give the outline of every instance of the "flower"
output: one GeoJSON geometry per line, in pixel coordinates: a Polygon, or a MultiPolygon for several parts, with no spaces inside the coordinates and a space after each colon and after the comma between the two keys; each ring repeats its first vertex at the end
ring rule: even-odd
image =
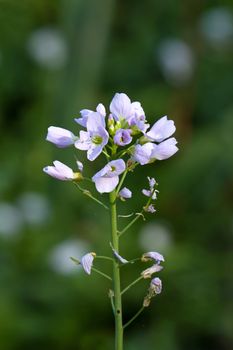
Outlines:
{"type": "Polygon", "coordinates": [[[124,146],[130,143],[131,143],[132,139],[131,134],[131,130],[129,129],[118,129],[115,134],[114,137],[114,143],[120,146],[124,146]]]}
{"type": "Polygon", "coordinates": [[[57,179],[64,181],[70,181],[75,180],[77,181],[82,180],[82,174],[79,172],[73,172],[73,170],[69,167],[61,162],[56,160],[56,161],[53,162],[54,166],[48,166],[43,168],[43,171],[49,175],[57,179]]]}
{"type": "Polygon", "coordinates": [[[144,207],[144,210],[147,212],[151,213],[155,213],[156,211],[156,209],[155,209],[153,204],[149,204],[151,205],[144,207]]]}
{"type": "Polygon", "coordinates": [[[132,116],[133,109],[131,103],[131,101],[128,96],[124,93],[116,93],[112,100],[110,104],[110,110],[113,116],[116,121],[124,119],[128,120],[127,119],[132,116]]]}
{"type": "Polygon", "coordinates": [[[109,135],[105,127],[105,121],[103,117],[100,113],[96,112],[92,112],[88,115],[86,125],[88,131],[80,131],[79,139],[75,143],[75,147],[81,150],[87,150],[87,158],[92,161],[96,159],[101,153],[103,148],[108,142],[109,135]]]}
{"type": "Polygon", "coordinates": [[[48,129],[46,140],[53,143],[58,147],[60,148],[64,148],[73,144],[76,138],[74,134],[70,131],[66,129],[58,127],[50,126],[48,129]]]}
{"type": "Polygon", "coordinates": [[[151,155],[151,158],[153,159],[163,160],[168,158],[175,154],[178,150],[178,149],[176,146],[177,142],[175,138],[170,138],[166,140],[157,145],[154,145],[151,155]]]}
{"type": "Polygon", "coordinates": [[[145,270],[141,272],[141,275],[144,279],[151,278],[152,274],[153,274],[162,270],[163,268],[162,266],[158,264],[155,264],[145,270]]]}
{"type": "Polygon", "coordinates": [[[143,188],[142,192],[145,196],[150,197],[151,197],[153,201],[154,200],[157,198],[157,192],[159,191],[154,188],[157,184],[155,179],[154,178],[146,177],[148,178],[150,190],[144,189],[143,188]]]}
{"type": "Polygon", "coordinates": [[[149,125],[150,124],[146,124],[146,120],[144,111],[140,103],[136,101],[131,103],[131,101],[128,96],[124,93],[116,93],[112,100],[110,104],[110,110],[114,119],[118,122],[118,121],[125,125],[125,121],[127,122],[128,126],[130,126],[133,132],[138,131],[144,132],[148,129],[149,125]]]}
{"type": "Polygon", "coordinates": [[[151,291],[153,291],[155,295],[156,294],[160,294],[162,290],[162,282],[160,278],[156,277],[157,278],[153,278],[151,281],[150,286],[151,291]]]}
{"type": "Polygon", "coordinates": [[[168,158],[175,154],[178,150],[176,146],[177,142],[175,138],[170,138],[158,144],[155,144],[151,142],[148,142],[142,145],[138,144],[135,146],[134,151],[132,157],[133,160],[143,165],[150,163],[156,160],[163,160],[168,158]]]}
{"type": "Polygon", "coordinates": [[[151,157],[154,146],[154,144],[150,142],[148,142],[143,145],[137,144],[134,149],[134,151],[132,157],[133,160],[141,164],[142,165],[148,164],[151,160],[151,157]]]}
{"type": "Polygon", "coordinates": [[[133,115],[128,121],[129,125],[133,128],[133,131],[135,128],[144,133],[145,133],[149,126],[150,125],[146,123],[146,119],[144,111],[139,102],[133,102],[131,105],[131,106],[133,110],[133,115]]]}
{"type": "Polygon", "coordinates": [[[124,187],[119,193],[120,200],[121,199],[123,200],[128,199],[132,197],[132,193],[128,188],[124,187]]]}
{"type": "Polygon", "coordinates": [[[144,253],[141,258],[141,261],[146,262],[152,260],[153,260],[158,264],[160,264],[160,262],[164,262],[165,260],[162,254],[161,254],[157,252],[146,252],[148,253],[144,253]]]}
{"type": "Polygon", "coordinates": [[[93,252],[85,254],[83,257],[82,257],[80,262],[85,272],[90,275],[91,274],[91,270],[93,263],[93,261],[96,256],[97,255],[93,252]]]}
{"type": "Polygon", "coordinates": [[[119,175],[124,172],[126,167],[125,163],[122,159],[117,159],[119,160],[115,160],[111,161],[103,168],[92,177],[92,180],[95,184],[97,191],[101,193],[108,193],[113,191],[116,187],[119,181],[119,175]]]}
{"type": "MultiPolygon", "coordinates": [[[[79,124],[84,127],[87,127],[87,120],[88,118],[94,111],[88,109],[84,109],[80,111],[81,117],[82,118],[75,118],[75,121],[79,124]]],[[[103,117],[107,116],[106,115],[106,111],[104,105],[100,103],[101,104],[98,104],[96,108],[96,112],[97,112],[103,117]]]]}

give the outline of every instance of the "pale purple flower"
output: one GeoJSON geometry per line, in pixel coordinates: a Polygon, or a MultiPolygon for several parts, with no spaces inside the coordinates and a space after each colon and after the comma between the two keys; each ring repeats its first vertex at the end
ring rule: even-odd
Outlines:
{"type": "Polygon", "coordinates": [[[88,115],[86,125],[87,127],[87,131],[80,131],[79,139],[75,143],[75,147],[81,150],[87,150],[87,158],[92,161],[96,159],[100,154],[105,145],[108,143],[109,134],[105,128],[105,122],[103,116],[97,112],[93,112],[88,115]]]}
{"type": "Polygon", "coordinates": [[[146,133],[146,135],[149,139],[159,143],[160,142],[166,139],[172,135],[175,131],[176,129],[174,123],[175,122],[171,120],[167,120],[167,116],[163,116],[165,117],[160,118],[151,128],[149,132],[146,133]]]}
{"type": "Polygon", "coordinates": [[[114,143],[120,146],[124,146],[130,143],[131,143],[132,139],[131,134],[131,130],[129,129],[118,129],[115,134],[114,137],[114,143]]]}
{"type": "Polygon", "coordinates": [[[85,272],[90,275],[91,274],[91,270],[93,263],[93,261],[96,255],[95,253],[91,252],[86,254],[82,257],[80,262],[85,272]]]}
{"type": "Polygon", "coordinates": [[[113,191],[116,187],[119,181],[119,175],[124,172],[126,167],[125,163],[122,159],[117,159],[119,160],[115,160],[111,161],[103,168],[92,177],[92,180],[95,184],[97,191],[101,193],[108,193],[113,191]]]}
{"type": "Polygon", "coordinates": [[[82,118],[76,118],[74,119],[76,123],[77,122],[80,125],[84,127],[86,127],[87,119],[90,114],[94,112],[93,111],[88,109],[84,109],[80,111],[81,117],[82,118]]]}
{"type": "Polygon", "coordinates": [[[119,197],[122,199],[128,199],[132,197],[132,192],[127,188],[125,187],[121,189],[119,193],[119,197]]]}
{"type": "Polygon", "coordinates": [[[134,151],[132,157],[133,160],[141,164],[142,165],[148,164],[151,160],[151,157],[154,146],[154,144],[150,142],[149,142],[142,145],[138,144],[135,146],[134,151]]]}
{"type": "MultiPolygon", "coordinates": [[[[80,111],[81,117],[82,118],[75,118],[75,121],[80,125],[84,127],[87,127],[87,120],[88,118],[94,111],[88,109],[84,109],[80,111]]],[[[104,105],[100,103],[96,108],[96,112],[97,112],[104,118],[106,115],[106,111],[104,105]]]]}
{"type": "Polygon", "coordinates": [[[81,173],[72,172],[74,171],[71,168],[59,161],[55,161],[53,162],[54,166],[48,166],[44,168],[43,169],[44,172],[53,177],[60,180],[64,181],[81,180],[82,178],[82,177],[81,173]]]}
{"type": "Polygon", "coordinates": [[[116,93],[112,100],[110,104],[110,111],[116,121],[124,119],[126,119],[126,120],[132,116],[133,110],[131,103],[131,101],[128,96],[124,93],[116,93]]]}
{"type": "Polygon", "coordinates": [[[143,189],[142,192],[145,196],[150,197],[151,197],[151,191],[149,190],[143,189]]]}
{"type": "Polygon", "coordinates": [[[146,119],[144,111],[139,102],[133,102],[131,105],[131,106],[133,110],[133,116],[128,119],[128,123],[131,127],[135,127],[136,126],[138,130],[142,131],[144,134],[150,125],[146,123],[146,119]]]}
{"type": "Polygon", "coordinates": [[[150,189],[153,189],[156,184],[157,184],[155,179],[153,178],[147,177],[149,182],[150,189]]]}
{"type": "Polygon", "coordinates": [[[160,278],[156,277],[152,279],[150,285],[151,292],[154,292],[155,296],[157,294],[160,294],[162,290],[162,282],[160,278]]]}
{"type": "Polygon", "coordinates": [[[153,204],[151,204],[147,207],[144,207],[144,210],[147,212],[151,213],[155,213],[156,211],[156,209],[155,209],[153,204]]]}
{"type": "Polygon", "coordinates": [[[165,260],[162,254],[158,253],[159,252],[155,252],[151,251],[153,252],[148,252],[143,254],[141,258],[142,261],[145,262],[152,260],[153,260],[158,264],[160,264],[160,262],[164,262],[165,260]]]}
{"type": "Polygon", "coordinates": [[[54,144],[58,147],[60,148],[64,148],[73,144],[77,138],[72,132],[66,129],[58,127],[50,126],[48,129],[46,140],[53,143],[54,144]]]}
{"type": "Polygon", "coordinates": [[[152,160],[153,159],[163,160],[168,158],[175,154],[178,150],[177,145],[176,147],[177,142],[175,138],[170,138],[166,140],[157,145],[154,145],[151,156],[152,160]]]}
{"type": "Polygon", "coordinates": [[[141,272],[141,275],[144,279],[151,278],[152,275],[157,272],[161,271],[163,268],[162,266],[158,264],[155,264],[145,270],[141,272]]]}
{"type": "Polygon", "coordinates": [[[146,177],[148,178],[150,190],[144,189],[142,191],[143,194],[148,197],[152,197],[153,201],[154,200],[157,198],[157,194],[158,190],[154,189],[155,185],[157,184],[155,179],[154,178],[146,177]]]}

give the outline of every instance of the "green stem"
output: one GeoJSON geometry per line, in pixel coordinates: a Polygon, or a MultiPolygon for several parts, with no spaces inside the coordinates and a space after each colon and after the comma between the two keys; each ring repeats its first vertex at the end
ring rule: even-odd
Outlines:
{"type": "Polygon", "coordinates": [[[118,232],[118,237],[119,237],[125,233],[141,216],[143,217],[142,211],[141,213],[137,213],[135,218],[132,220],[130,222],[123,230],[119,231],[118,232]]]}
{"type": "Polygon", "coordinates": [[[76,183],[78,182],[73,181],[74,185],[85,195],[92,199],[96,202],[102,206],[107,210],[109,210],[109,208],[102,202],[98,199],[92,195],[90,191],[82,188],[81,186],[76,183]]]}
{"type": "Polygon", "coordinates": [[[93,267],[92,266],[92,270],[99,274],[100,275],[101,275],[107,279],[111,281],[112,281],[112,278],[106,274],[99,270],[93,267]]]}
{"type": "Polygon", "coordinates": [[[123,326],[123,330],[124,329],[130,325],[142,312],[144,310],[144,306],[142,306],[140,310],[123,326]]]}
{"type": "Polygon", "coordinates": [[[126,176],[128,172],[128,170],[126,169],[122,176],[118,186],[116,190],[116,198],[118,194],[124,181],[126,176]]]}
{"type": "Polygon", "coordinates": [[[143,279],[143,276],[141,276],[139,277],[131,283],[124,289],[122,290],[121,295],[122,295],[134,285],[139,282],[139,281],[143,279]]]}
{"type": "Polygon", "coordinates": [[[123,230],[119,231],[118,232],[118,237],[119,237],[127,231],[139,218],[139,217],[143,217],[143,218],[145,221],[143,213],[146,207],[147,209],[150,204],[152,200],[152,197],[150,197],[147,202],[144,208],[140,213],[136,213],[136,217],[129,222],[129,223],[123,230]]]}
{"type": "MultiPolygon", "coordinates": [[[[118,263],[114,259],[113,266],[113,281],[114,293],[115,325],[115,350],[123,350],[123,336],[122,315],[122,303],[121,298],[120,275],[120,271],[118,263]]],[[[110,197],[111,227],[111,231],[112,245],[115,250],[119,253],[119,242],[117,230],[117,221],[116,198],[116,192],[115,190],[110,193],[110,197]]]]}
{"type": "Polygon", "coordinates": [[[106,256],[104,256],[96,255],[95,258],[96,259],[110,260],[112,263],[114,260],[114,259],[110,257],[106,256]]]}

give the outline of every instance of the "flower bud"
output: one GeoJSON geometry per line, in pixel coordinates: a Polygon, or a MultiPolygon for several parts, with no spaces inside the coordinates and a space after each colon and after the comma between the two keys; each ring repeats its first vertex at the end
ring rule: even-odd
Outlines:
{"type": "Polygon", "coordinates": [[[160,278],[156,278],[158,277],[154,278],[153,278],[150,284],[150,288],[149,289],[151,292],[152,293],[155,295],[160,294],[162,290],[162,280],[161,282],[160,278]]]}

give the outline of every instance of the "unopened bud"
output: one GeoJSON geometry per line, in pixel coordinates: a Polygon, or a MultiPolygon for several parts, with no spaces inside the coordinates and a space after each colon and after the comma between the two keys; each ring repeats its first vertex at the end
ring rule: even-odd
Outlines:
{"type": "Polygon", "coordinates": [[[157,278],[157,277],[153,279],[152,280],[150,284],[150,291],[154,293],[156,296],[156,294],[160,294],[162,290],[162,280],[161,282],[160,278],[157,278]]]}

